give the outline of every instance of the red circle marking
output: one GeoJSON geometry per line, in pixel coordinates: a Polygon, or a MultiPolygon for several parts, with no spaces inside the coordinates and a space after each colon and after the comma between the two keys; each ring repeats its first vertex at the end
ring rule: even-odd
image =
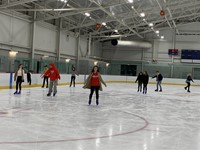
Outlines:
{"type": "Polygon", "coordinates": [[[0,142],[0,144],[29,144],[44,143],[58,143],[63,142],[78,141],[88,140],[99,139],[114,137],[121,136],[134,133],[142,130],[146,128],[148,125],[149,124],[147,120],[144,118],[138,115],[132,114],[130,114],[137,117],[144,121],[144,126],[139,128],[135,130],[122,133],[115,134],[111,135],[107,135],[96,137],[90,137],[80,138],[70,139],[54,140],[49,140],[33,141],[18,141],[18,142],[16,141],[12,142],[10,141],[0,142]]]}

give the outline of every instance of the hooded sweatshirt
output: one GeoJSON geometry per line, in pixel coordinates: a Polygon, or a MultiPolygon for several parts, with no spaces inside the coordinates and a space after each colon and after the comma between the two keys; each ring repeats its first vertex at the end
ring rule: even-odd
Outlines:
{"type": "Polygon", "coordinates": [[[58,70],[54,64],[52,63],[50,63],[50,67],[51,66],[45,73],[44,76],[48,76],[50,79],[51,80],[56,80],[60,79],[60,75],[58,70]]]}

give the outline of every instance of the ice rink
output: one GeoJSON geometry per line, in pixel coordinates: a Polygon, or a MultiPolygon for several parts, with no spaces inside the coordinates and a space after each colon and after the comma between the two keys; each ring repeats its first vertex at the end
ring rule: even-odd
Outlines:
{"type": "Polygon", "coordinates": [[[163,92],[154,92],[155,88],[154,84],[148,85],[148,92],[146,95],[137,92],[137,84],[123,83],[109,83],[107,87],[103,87],[103,91],[100,94],[100,105],[96,107],[95,100],[95,95],[93,95],[92,105],[88,106],[89,89],[82,89],[82,85],[77,85],[75,88],[66,86],[59,86],[57,96],[46,97],[47,89],[39,88],[24,88],[21,95],[13,95],[15,90],[0,90],[0,150],[200,150],[200,87],[191,87],[191,93],[187,93],[182,86],[163,85],[163,92]]]}

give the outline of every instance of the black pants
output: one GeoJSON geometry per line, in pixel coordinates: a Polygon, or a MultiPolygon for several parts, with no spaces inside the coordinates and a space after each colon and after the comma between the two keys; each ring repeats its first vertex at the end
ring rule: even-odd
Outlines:
{"type": "Polygon", "coordinates": [[[145,93],[146,95],[147,91],[147,83],[143,83],[143,93],[145,93]]]}
{"type": "Polygon", "coordinates": [[[92,99],[92,97],[95,90],[96,96],[96,100],[100,99],[99,98],[99,92],[100,86],[91,86],[91,91],[89,97],[90,102],[92,99]]]}
{"type": "Polygon", "coordinates": [[[28,82],[30,86],[31,84],[31,78],[27,78],[27,82],[28,82]]]}
{"type": "Polygon", "coordinates": [[[18,76],[16,82],[16,90],[17,92],[19,88],[19,91],[21,91],[22,77],[23,76],[18,76]]]}
{"type": "Polygon", "coordinates": [[[141,92],[142,90],[142,82],[138,82],[138,92],[141,92]]]}
{"type": "Polygon", "coordinates": [[[189,90],[186,91],[190,91],[190,84],[191,86],[190,82],[187,82],[187,86],[184,88],[189,90]]]}
{"type": "Polygon", "coordinates": [[[48,87],[48,77],[46,76],[45,75],[43,79],[43,83],[42,87],[44,87],[45,86],[45,82],[46,80],[46,87],[48,87]]]}
{"type": "Polygon", "coordinates": [[[73,85],[75,88],[75,80],[76,76],[71,76],[70,88],[72,84],[73,81],[73,85]]]}

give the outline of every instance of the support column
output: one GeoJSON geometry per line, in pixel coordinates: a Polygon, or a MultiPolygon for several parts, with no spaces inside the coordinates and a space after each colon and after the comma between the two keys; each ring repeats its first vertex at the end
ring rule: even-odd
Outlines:
{"type": "Polygon", "coordinates": [[[58,39],[57,43],[58,41],[57,48],[57,54],[56,52],[57,56],[56,54],[56,59],[59,63],[60,59],[60,55],[61,47],[61,39],[62,25],[62,18],[59,19],[59,24],[58,35],[58,39]]]}
{"type": "Polygon", "coordinates": [[[88,56],[91,56],[91,33],[89,33],[89,37],[88,46],[88,56]]]}
{"type": "MultiPolygon", "coordinates": [[[[174,28],[174,31],[172,35],[172,40],[173,40],[172,42],[173,46],[172,44],[174,50],[176,46],[176,28],[174,28]]],[[[169,77],[173,78],[174,70],[174,55],[172,55],[171,62],[172,63],[171,68],[171,76],[169,77]]]]}
{"type": "Polygon", "coordinates": [[[79,59],[80,55],[79,57],[80,44],[80,31],[79,31],[77,39],[77,56],[76,67],[79,72],[79,63],[80,59],[79,61],[80,57],[79,59]]]}
{"type": "Polygon", "coordinates": [[[36,18],[36,10],[33,15],[32,31],[31,33],[33,34],[31,34],[32,36],[31,40],[32,38],[31,45],[31,66],[30,67],[32,71],[34,68],[34,62],[35,48],[35,38],[36,24],[36,20],[35,22],[36,18]]]}

